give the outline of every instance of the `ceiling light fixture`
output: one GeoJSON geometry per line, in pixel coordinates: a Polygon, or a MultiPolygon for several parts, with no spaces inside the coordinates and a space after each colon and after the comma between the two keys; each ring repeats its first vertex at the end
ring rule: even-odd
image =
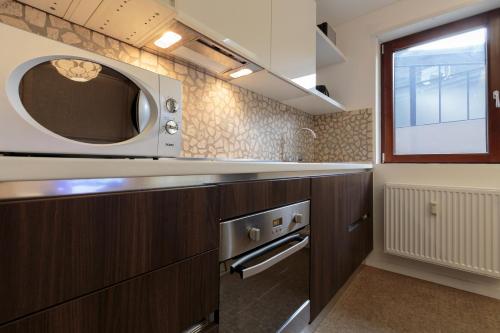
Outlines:
{"type": "Polygon", "coordinates": [[[93,62],[76,59],[57,59],[50,62],[55,67],[59,74],[73,81],[80,82],[87,82],[97,77],[102,69],[102,66],[98,64],[93,62]]]}
{"type": "Polygon", "coordinates": [[[158,39],[153,43],[158,47],[164,49],[168,48],[182,39],[182,36],[176,33],[171,31],[167,31],[158,39]]]}
{"type": "Polygon", "coordinates": [[[248,68],[244,68],[230,74],[228,75],[235,79],[240,77],[248,75],[253,73],[253,71],[252,70],[248,68]]]}

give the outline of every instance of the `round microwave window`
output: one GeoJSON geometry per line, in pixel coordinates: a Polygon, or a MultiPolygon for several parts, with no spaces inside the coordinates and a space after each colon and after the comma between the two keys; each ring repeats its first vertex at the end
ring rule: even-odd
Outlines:
{"type": "Polygon", "coordinates": [[[52,60],[38,64],[27,71],[20,82],[19,91],[21,101],[26,110],[35,121],[50,131],[72,140],[95,144],[106,144],[122,142],[137,136],[144,128],[149,119],[149,105],[145,96],[137,85],[124,75],[106,66],[88,60],[63,58],[52,60]]]}

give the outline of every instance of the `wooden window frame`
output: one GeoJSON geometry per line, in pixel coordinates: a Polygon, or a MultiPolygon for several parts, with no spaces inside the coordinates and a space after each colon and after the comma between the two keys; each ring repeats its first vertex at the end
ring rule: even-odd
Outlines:
{"type": "Polygon", "coordinates": [[[381,123],[382,135],[382,163],[500,163],[500,110],[496,108],[492,96],[493,90],[500,90],[500,8],[492,11],[457,21],[421,32],[404,37],[382,44],[381,67],[381,81],[382,119],[381,123]],[[394,52],[451,35],[476,28],[483,27],[488,28],[487,45],[487,92],[488,96],[486,105],[487,109],[487,144],[488,152],[477,154],[431,154],[409,155],[394,155],[393,86],[393,56],[394,52]],[[498,73],[495,77],[494,73],[498,73]]]}

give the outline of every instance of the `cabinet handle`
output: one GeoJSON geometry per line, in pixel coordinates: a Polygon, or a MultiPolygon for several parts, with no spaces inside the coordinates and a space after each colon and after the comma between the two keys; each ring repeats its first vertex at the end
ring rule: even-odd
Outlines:
{"type": "Polygon", "coordinates": [[[364,214],[360,219],[354,222],[349,224],[348,227],[348,232],[352,232],[353,231],[359,227],[361,223],[367,220],[368,220],[369,216],[368,214],[364,214]]]}
{"type": "Polygon", "coordinates": [[[348,225],[348,232],[351,232],[358,228],[361,223],[361,220],[357,220],[359,221],[356,221],[348,225]]]}

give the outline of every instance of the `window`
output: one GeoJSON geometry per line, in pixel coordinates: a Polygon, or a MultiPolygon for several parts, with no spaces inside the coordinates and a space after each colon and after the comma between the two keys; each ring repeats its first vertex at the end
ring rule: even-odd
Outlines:
{"type": "Polygon", "coordinates": [[[495,111],[495,102],[492,97],[495,90],[500,89],[500,77],[492,73],[500,73],[500,11],[497,10],[392,41],[383,45],[382,66],[383,150],[385,162],[500,162],[500,136],[495,136],[496,131],[500,131],[500,117],[496,115],[500,110],[495,111]]]}

